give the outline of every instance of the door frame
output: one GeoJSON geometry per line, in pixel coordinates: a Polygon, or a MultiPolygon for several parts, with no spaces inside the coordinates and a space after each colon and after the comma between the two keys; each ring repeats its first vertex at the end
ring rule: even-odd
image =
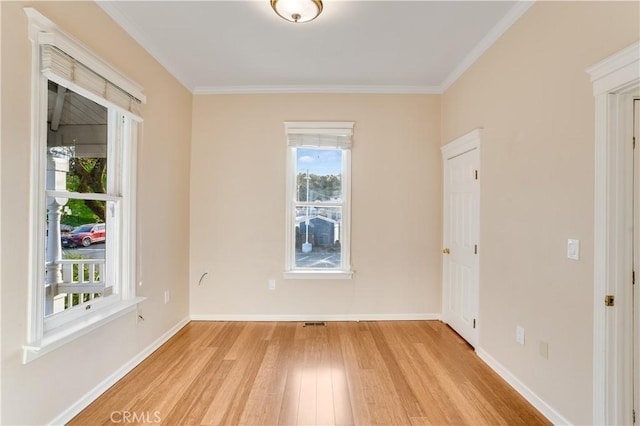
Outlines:
{"type": "MultiPolygon", "coordinates": [[[[640,288],[634,285],[632,292],[632,328],[631,342],[634,344],[631,350],[632,356],[633,383],[632,386],[632,406],[637,417],[640,406],[640,288]]],[[[633,203],[633,271],[638,270],[640,274],[640,173],[640,147],[635,146],[634,152],[633,191],[633,203]]],[[[636,143],[640,142],[640,93],[633,101],[633,136],[636,143]]],[[[640,287],[640,276],[638,285],[640,287]]]]}
{"type": "MultiPolygon", "coordinates": [[[[473,150],[477,150],[478,158],[477,170],[479,174],[481,170],[481,157],[480,152],[482,128],[476,128],[468,133],[455,139],[442,147],[441,149],[443,164],[443,247],[449,247],[449,241],[447,241],[447,216],[448,208],[446,200],[448,193],[446,170],[446,163],[448,160],[473,150]]],[[[479,315],[480,307],[480,265],[479,256],[479,252],[476,257],[476,273],[473,278],[476,284],[476,291],[473,309],[476,322],[475,332],[469,343],[476,349],[479,344],[479,340],[481,323],[479,315]]],[[[449,301],[449,292],[446,284],[447,278],[447,272],[446,268],[447,262],[445,255],[443,255],[442,264],[442,319],[446,324],[445,309],[449,301]]],[[[476,208],[477,212],[477,244],[480,245],[480,186],[478,186],[476,196],[477,204],[476,208]]]]}
{"type": "Polygon", "coordinates": [[[631,277],[633,266],[633,157],[632,153],[633,109],[632,99],[640,89],[640,41],[590,67],[586,71],[591,78],[595,100],[595,151],[594,268],[593,424],[629,424],[632,420],[633,397],[632,350],[628,337],[632,335],[632,296],[631,277]],[[606,308],[604,302],[605,295],[615,295],[615,306],[606,308]]]}

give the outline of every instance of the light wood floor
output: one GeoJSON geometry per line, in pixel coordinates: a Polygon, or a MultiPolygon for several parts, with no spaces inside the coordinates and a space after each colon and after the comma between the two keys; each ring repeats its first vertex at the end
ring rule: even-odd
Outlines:
{"type": "Polygon", "coordinates": [[[443,323],[436,321],[403,321],[399,322],[329,322],[326,327],[303,327],[302,323],[279,322],[267,323],[192,322],[76,417],[71,425],[128,423],[135,420],[172,425],[337,425],[508,424],[550,424],[547,420],[482,362],[462,339],[443,323]]]}

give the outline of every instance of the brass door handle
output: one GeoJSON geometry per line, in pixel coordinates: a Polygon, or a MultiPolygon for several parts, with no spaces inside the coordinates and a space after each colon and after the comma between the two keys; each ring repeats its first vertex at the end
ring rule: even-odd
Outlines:
{"type": "Polygon", "coordinates": [[[448,248],[446,248],[442,250],[443,254],[450,254],[450,249],[448,248]]]}

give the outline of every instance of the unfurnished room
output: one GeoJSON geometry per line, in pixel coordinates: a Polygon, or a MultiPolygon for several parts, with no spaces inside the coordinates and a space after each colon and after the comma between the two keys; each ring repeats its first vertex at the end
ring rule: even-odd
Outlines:
{"type": "Polygon", "coordinates": [[[84,425],[145,424],[184,425],[632,425],[640,422],[640,293],[635,282],[640,265],[640,64],[640,1],[405,1],[377,0],[78,1],[0,1],[0,280],[1,310],[0,425],[84,425]]]}

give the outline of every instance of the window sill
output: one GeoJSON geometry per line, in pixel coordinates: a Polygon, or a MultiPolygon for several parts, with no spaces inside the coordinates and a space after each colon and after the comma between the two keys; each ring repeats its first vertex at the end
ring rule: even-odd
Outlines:
{"type": "Polygon", "coordinates": [[[52,330],[46,333],[44,337],[39,341],[28,345],[23,345],[23,364],[28,363],[70,342],[111,321],[135,310],[140,302],[146,299],[142,297],[138,297],[133,299],[116,303],[104,308],[52,330]]]}
{"type": "Polygon", "coordinates": [[[312,280],[320,279],[322,280],[327,279],[331,279],[348,280],[352,279],[353,275],[353,271],[316,271],[300,270],[298,271],[286,271],[283,275],[284,279],[295,279],[299,280],[314,279],[312,280]]]}

